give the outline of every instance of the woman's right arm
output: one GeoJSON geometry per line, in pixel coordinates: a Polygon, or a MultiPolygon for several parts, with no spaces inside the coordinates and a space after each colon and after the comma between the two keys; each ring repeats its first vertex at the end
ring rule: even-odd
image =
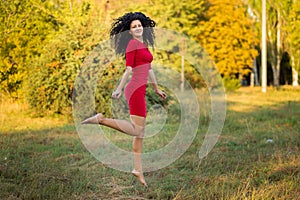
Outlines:
{"type": "Polygon", "coordinates": [[[122,90],[131,72],[132,68],[128,66],[127,66],[125,71],[117,88],[112,94],[112,97],[117,99],[121,97],[122,93],[122,90]]]}
{"type": "Polygon", "coordinates": [[[116,90],[112,93],[112,97],[117,99],[121,97],[122,93],[122,90],[132,70],[132,66],[134,66],[135,56],[136,52],[135,50],[137,49],[136,42],[135,40],[130,40],[126,48],[126,52],[125,56],[126,60],[126,69],[118,86],[116,90]]]}

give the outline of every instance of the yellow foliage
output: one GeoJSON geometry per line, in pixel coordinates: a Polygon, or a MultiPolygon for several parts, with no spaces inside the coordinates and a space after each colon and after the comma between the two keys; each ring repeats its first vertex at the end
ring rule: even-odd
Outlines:
{"type": "Polygon", "coordinates": [[[220,73],[224,75],[235,76],[238,74],[243,75],[247,75],[252,67],[253,60],[258,54],[255,48],[259,41],[257,39],[253,27],[252,21],[247,13],[247,8],[241,0],[232,1],[230,0],[210,0],[211,5],[208,10],[207,15],[209,20],[200,23],[202,32],[197,38],[211,56],[215,63],[220,73]],[[243,67],[247,65],[247,68],[243,67]]]}

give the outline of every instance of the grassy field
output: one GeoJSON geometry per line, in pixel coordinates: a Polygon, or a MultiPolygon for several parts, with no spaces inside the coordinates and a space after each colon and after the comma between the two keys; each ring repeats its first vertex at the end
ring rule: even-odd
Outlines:
{"type": "Polygon", "coordinates": [[[26,105],[1,99],[0,106],[0,199],[70,199],[74,200],[107,199],[221,199],[296,199],[300,197],[300,89],[284,87],[279,90],[269,88],[266,94],[261,93],[260,88],[242,88],[235,92],[227,93],[227,115],[223,131],[217,144],[205,159],[199,161],[197,153],[201,145],[203,134],[207,129],[206,120],[202,120],[196,137],[193,143],[186,153],[171,165],[163,169],[145,174],[149,187],[144,189],[131,174],[111,169],[98,161],[87,151],[81,142],[71,119],[60,116],[50,116],[42,118],[31,117],[26,105]]]}

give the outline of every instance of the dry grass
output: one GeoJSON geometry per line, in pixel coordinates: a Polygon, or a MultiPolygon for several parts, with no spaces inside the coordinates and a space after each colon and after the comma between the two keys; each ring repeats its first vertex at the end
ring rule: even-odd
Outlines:
{"type": "MultiPolygon", "coordinates": [[[[74,199],[78,200],[89,199],[215,199],[294,199],[300,195],[300,158],[299,154],[300,146],[300,90],[292,88],[283,88],[279,90],[268,88],[268,94],[260,93],[260,88],[242,88],[236,92],[227,94],[227,115],[223,132],[216,146],[208,156],[200,162],[197,154],[203,140],[203,134],[207,129],[206,120],[202,120],[199,129],[199,133],[191,146],[183,156],[171,165],[161,170],[144,174],[149,184],[149,189],[142,188],[134,177],[127,173],[114,170],[107,167],[92,157],[82,144],[74,127],[70,120],[62,116],[49,116],[42,118],[32,117],[24,104],[1,100],[0,107],[1,132],[0,143],[0,199],[74,199]]],[[[167,129],[172,136],[172,126],[167,129]]],[[[122,139],[115,139],[122,144],[122,139]]],[[[203,107],[207,103],[204,99],[203,107]]],[[[150,143],[155,145],[155,140],[150,143]]],[[[118,136],[115,132],[112,136],[118,136]]]]}

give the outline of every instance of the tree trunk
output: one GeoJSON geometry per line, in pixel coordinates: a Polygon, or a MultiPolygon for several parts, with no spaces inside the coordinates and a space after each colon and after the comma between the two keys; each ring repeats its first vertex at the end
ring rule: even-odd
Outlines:
{"type": "Polygon", "coordinates": [[[298,82],[298,73],[296,69],[295,68],[295,62],[294,55],[291,56],[292,62],[292,81],[293,79],[292,85],[296,87],[299,85],[298,82]]]}
{"type": "Polygon", "coordinates": [[[277,18],[278,22],[277,27],[277,43],[276,62],[277,60],[276,65],[274,73],[274,85],[275,87],[279,87],[280,70],[281,54],[281,18],[280,11],[278,8],[277,13],[277,18]]]}
{"type": "Polygon", "coordinates": [[[254,81],[255,77],[254,79],[254,74],[255,73],[251,72],[250,79],[250,86],[253,87],[254,87],[254,81]]]}
{"type": "Polygon", "coordinates": [[[255,86],[259,85],[259,82],[257,68],[257,58],[255,58],[253,62],[253,69],[251,75],[251,80],[250,84],[251,86],[255,86]]]}
{"type": "Polygon", "coordinates": [[[262,0],[262,56],[262,65],[261,63],[262,68],[262,72],[261,76],[262,80],[262,92],[266,93],[267,89],[267,54],[266,31],[266,0],[262,0]]]}
{"type": "Polygon", "coordinates": [[[269,53],[270,53],[269,57],[269,61],[271,65],[273,76],[273,86],[277,87],[276,82],[277,82],[276,77],[277,79],[277,70],[276,72],[277,66],[276,68],[277,62],[277,58],[276,53],[277,49],[275,48],[274,47],[276,39],[272,39],[272,32],[270,28],[268,31],[268,33],[270,46],[269,53]]]}

